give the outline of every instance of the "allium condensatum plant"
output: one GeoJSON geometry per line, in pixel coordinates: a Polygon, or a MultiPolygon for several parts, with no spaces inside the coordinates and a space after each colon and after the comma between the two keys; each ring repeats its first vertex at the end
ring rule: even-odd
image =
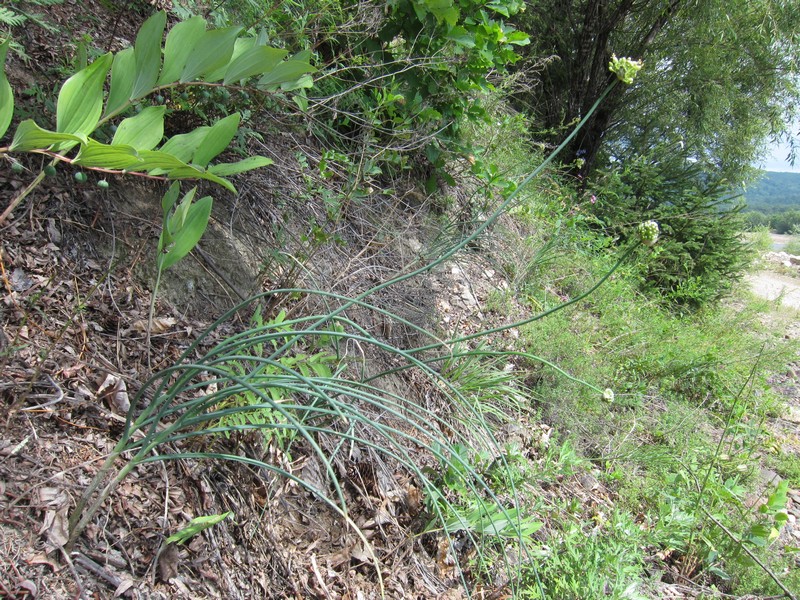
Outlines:
{"type": "MultiPolygon", "coordinates": [[[[494,329],[444,342],[416,326],[417,331],[433,340],[431,344],[405,351],[376,338],[344,315],[347,309],[357,305],[413,327],[409,322],[366,302],[368,296],[435,268],[478,237],[511,206],[518,191],[542,172],[562,148],[552,153],[472,234],[423,267],[379,285],[353,299],[312,290],[277,290],[264,294],[311,294],[338,300],[340,307],[322,314],[274,323],[266,322],[216,344],[201,359],[191,358],[201,340],[197,340],[176,365],[154,376],[134,399],[123,437],[82,498],[70,519],[70,537],[73,544],[103,500],[136,464],[169,458],[200,457],[248,462],[300,483],[358,529],[347,516],[347,505],[328,453],[316,440],[321,435],[369,446],[400,464],[411,473],[428,497],[437,500],[428,504],[437,529],[448,539],[460,532],[470,538],[479,552],[479,561],[488,560],[482,536],[506,538],[504,554],[514,548],[520,557],[503,559],[506,570],[528,560],[527,543],[538,525],[500,500],[460,448],[477,448],[505,463],[504,454],[481,407],[474,406],[430,365],[454,359],[452,346],[507,328],[494,329]],[[322,464],[333,489],[321,489],[272,464],[247,457],[209,452],[157,455],[151,452],[162,444],[192,437],[247,430],[286,431],[292,439],[306,441],[322,464]],[[298,347],[319,347],[320,340],[336,341],[335,347],[342,347],[347,340],[394,355],[402,365],[364,380],[355,378],[342,358],[323,373],[290,359],[298,347]],[[454,410],[471,424],[471,432],[456,433],[454,440],[442,436],[441,431],[451,429],[439,416],[403,397],[388,395],[381,389],[380,380],[402,369],[415,369],[449,397],[454,410]],[[459,474],[460,483],[450,482],[473,498],[463,505],[450,501],[439,492],[436,482],[411,459],[406,443],[429,448],[446,471],[459,474]],[[201,373],[210,374],[217,391],[205,396],[184,393],[209,386],[209,381],[197,382],[201,373]],[[278,416],[272,421],[234,416],[257,411],[278,416]],[[113,476],[115,460],[124,454],[131,457],[123,468],[113,476]],[[357,434],[350,425],[340,429],[336,423],[356,423],[373,434],[357,434]],[[247,404],[230,401],[247,396],[247,404]],[[372,416],[375,411],[384,416],[378,421],[372,416]],[[400,429],[391,422],[405,423],[400,429]]],[[[585,294],[525,322],[544,317],[573,304],[596,289],[640,245],[634,242],[614,268],[585,294]]],[[[220,319],[202,339],[238,310],[257,302],[255,297],[220,319]]],[[[480,350],[462,354],[466,357],[486,355],[480,350]]]]}
{"type": "MultiPolygon", "coordinates": [[[[538,524],[496,495],[463,448],[477,448],[507,468],[505,455],[482,408],[475,406],[431,364],[454,359],[453,346],[518,324],[444,341],[417,327],[433,343],[406,351],[372,336],[365,328],[345,316],[347,310],[357,306],[414,327],[405,320],[367,302],[369,296],[435,268],[471,243],[511,207],[519,191],[545,169],[597,109],[615,80],[563,144],[536,168],[474,232],[426,265],[376,286],[353,299],[315,290],[274,290],[245,302],[222,317],[184,352],[178,362],[148,379],[131,404],[121,438],[82,495],[69,518],[69,546],[73,546],[104,500],[135,467],[149,462],[186,458],[239,461],[261,468],[302,485],[341,516],[360,537],[368,554],[370,543],[349,516],[343,489],[321,437],[366,446],[403,467],[430,499],[431,527],[449,540],[463,533],[477,550],[482,573],[487,571],[489,547],[481,538],[500,539],[501,563],[509,573],[531,559],[526,548],[538,524]],[[250,430],[286,432],[288,438],[304,442],[320,462],[327,481],[323,489],[276,464],[246,456],[215,451],[158,453],[162,445],[250,430]],[[221,338],[216,332],[222,323],[265,298],[279,294],[312,295],[339,303],[326,313],[277,322],[258,322],[245,331],[222,339],[201,352],[201,341],[221,338]],[[437,413],[380,387],[380,381],[400,369],[414,369],[441,391],[461,421],[470,423],[470,431],[457,431],[437,413]],[[302,356],[318,356],[319,350],[303,353],[303,348],[344,347],[350,342],[391,354],[402,365],[365,379],[340,353],[323,368],[309,368],[302,356]],[[452,479],[451,484],[469,496],[461,503],[440,495],[435,480],[413,460],[409,448],[426,447],[452,479]],[[275,419],[238,418],[259,410],[275,419]]],[[[238,84],[258,76],[255,87],[265,90],[309,85],[307,77],[313,70],[304,54],[288,57],[288,52],[262,45],[258,38],[240,37],[241,27],[207,30],[203,18],[194,17],[171,28],[162,47],[166,18],[162,11],[145,21],[132,48],[103,55],[64,82],[58,97],[56,130],[47,131],[30,119],[20,123],[10,145],[0,148],[0,158],[14,162],[14,153],[27,152],[48,156],[50,163],[0,216],[1,221],[59,164],[107,174],[126,174],[161,180],[206,179],[235,192],[227,177],[270,164],[269,159],[253,156],[235,163],[209,164],[231,143],[240,122],[238,113],[163,141],[165,106],[148,106],[127,118],[128,110],[168,89],[194,85],[212,86],[238,84]],[[92,137],[101,126],[117,123],[111,144],[100,143],[92,137]]],[[[185,256],[199,240],[210,215],[211,198],[194,199],[194,188],[179,201],[179,184],[176,180],[162,200],[163,231],[159,241],[159,273],[185,256]]],[[[13,118],[13,91],[4,73],[0,71],[0,136],[5,134],[13,118]]],[[[642,242],[634,242],[608,274],[581,296],[525,321],[540,319],[569,306],[595,290],[642,242]]],[[[4,63],[10,41],[0,43],[0,63],[4,63]]],[[[372,554],[379,582],[382,574],[376,555],[372,554]]],[[[463,357],[486,355],[479,350],[464,352],[463,357]]],[[[629,84],[635,74],[628,70],[623,80],[629,84]]],[[[466,588],[466,575],[458,571],[466,588]]]]}
{"type": "Polygon", "coordinates": [[[652,220],[639,224],[637,231],[640,241],[645,245],[652,248],[658,240],[660,230],[657,222],[652,220]]]}

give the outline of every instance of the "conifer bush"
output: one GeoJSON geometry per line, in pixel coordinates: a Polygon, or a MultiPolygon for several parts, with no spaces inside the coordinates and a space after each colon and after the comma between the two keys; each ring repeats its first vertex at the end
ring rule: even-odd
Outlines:
{"type": "Polygon", "coordinates": [[[637,235],[636,225],[650,219],[657,221],[662,230],[658,245],[651,250],[641,249],[650,254],[648,259],[635,261],[643,290],[680,309],[696,309],[714,302],[724,296],[741,277],[750,259],[750,250],[741,233],[745,228],[741,205],[724,179],[715,176],[701,164],[690,160],[688,151],[674,145],[657,147],[640,156],[615,160],[598,178],[596,186],[590,186],[597,201],[591,204],[592,218],[587,223],[616,241],[623,241],[637,235]]]}

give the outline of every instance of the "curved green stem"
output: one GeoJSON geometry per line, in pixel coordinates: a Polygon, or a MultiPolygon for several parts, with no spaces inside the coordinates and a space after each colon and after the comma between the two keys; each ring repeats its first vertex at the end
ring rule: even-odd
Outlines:
{"type": "Polygon", "coordinates": [[[408,350],[411,354],[425,351],[437,348],[443,345],[452,345],[525,325],[541,319],[566,308],[584,299],[590,295],[600,287],[627,259],[638,247],[642,245],[642,242],[636,242],[630,246],[626,252],[622,255],[611,269],[587,291],[576,297],[555,307],[526,319],[487,330],[483,330],[479,332],[458,338],[450,340],[444,343],[431,344],[408,350]]]}
{"type": "MultiPolygon", "coordinates": [[[[474,232],[453,246],[436,259],[416,269],[377,285],[367,290],[320,319],[312,328],[318,327],[331,318],[338,315],[347,310],[360,301],[384,289],[430,271],[466,247],[497,221],[499,217],[507,211],[509,207],[519,194],[530,182],[541,174],[544,170],[571,141],[588,121],[600,105],[617,84],[619,80],[615,79],[603,92],[580,122],[558,147],[549,154],[547,158],[522,181],[519,185],[481,225],[476,228],[474,232]]],[[[272,357],[281,355],[294,345],[300,338],[296,336],[290,339],[273,353],[272,357]]]]}
{"type": "Polygon", "coordinates": [[[151,333],[154,315],[157,294],[160,287],[161,278],[163,270],[161,267],[161,261],[159,256],[157,259],[157,275],[155,284],[152,292],[149,310],[146,337],[147,358],[148,370],[151,368],[151,333]]]}

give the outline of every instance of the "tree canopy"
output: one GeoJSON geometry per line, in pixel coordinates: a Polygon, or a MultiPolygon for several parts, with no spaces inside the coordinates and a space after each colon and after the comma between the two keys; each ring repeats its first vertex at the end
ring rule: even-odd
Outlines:
{"type": "Polygon", "coordinates": [[[583,174],[632,148],[646,151],[666,142],[678,143],[689,150],[693,159],[707,164],[733,183],[748,177],[752,161],[763,153],[767,139],[788,136],[791,120],[797,113],[799,57],[800,5],[788,0],[546,0],[528,3],[528,10],[517,18],[520,28],[533,32],[529,57],[548,57],[539,82],[519,98],[534,114],[543,130],[550,132],[554,142],[566,134],[570,124],[586,113],[611,80],[606,66],[613,54],[641,59],[646,64],[634,86],[616,88],[571,146],[572,157],[581,156],[579,171],[583,174]]]}

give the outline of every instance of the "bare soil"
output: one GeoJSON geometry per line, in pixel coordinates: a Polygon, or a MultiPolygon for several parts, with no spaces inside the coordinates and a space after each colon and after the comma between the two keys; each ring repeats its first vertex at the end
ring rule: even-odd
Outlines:
{"type": "Polygon", "coordinates": [[[796,309],[800,309],[800,279],[795,278],[777,273],[773,271],[759,271],[748,276],[746,280],[752,290],[755,294],[768,300],[779,300],[782,305],[796,309]]]}

